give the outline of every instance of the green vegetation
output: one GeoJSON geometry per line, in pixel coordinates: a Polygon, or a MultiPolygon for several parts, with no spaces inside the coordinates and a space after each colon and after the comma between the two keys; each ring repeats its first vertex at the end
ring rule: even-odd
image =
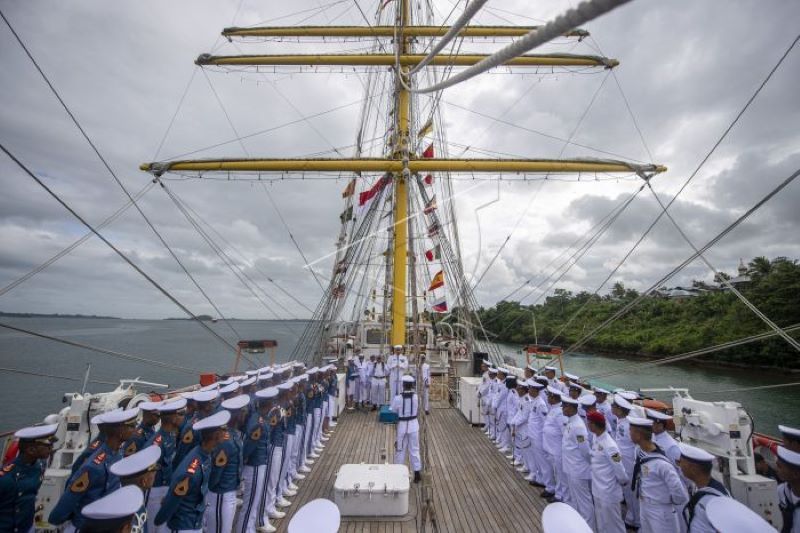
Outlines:
{"type": "MultiPolygon", "coordinates": [[[[717,286],[695,281],[689,290],[697,295],[678,298],[653,293],[587,342],[579,350],[654,356],[675,355],[768,331],[768,327],[728,290],[720,290],[717,286]]],[[[534,343],[534,313],[539,342],[569,346],[639,295],[637,291],[627,288],[616,282],[609,294],[601,297],[585,292],[575,294],[559,288],[540,305],[528,306],[515,302],[502,301],[492,308],[479,310],[481,321],[493,340],[517,344],[534,343]],[[567,323],[582,306],[582,310],[568,325],[567,323]]],[[[797,261],[779,257],[771,261],[764,257],[758,257],[749,262],[747,272],[750,282],[737,283],[737,287],[754,305],[779,326],[784,327],[800,324],[800,266],[797,261]]],[[[701,360],[748,366],[766,366],[800,370],[800,355],[782,339],[774,338],[704,355],[701,360]]],[[[794,332],[793,337],[798,338],[800,332],[794,332]]]]}

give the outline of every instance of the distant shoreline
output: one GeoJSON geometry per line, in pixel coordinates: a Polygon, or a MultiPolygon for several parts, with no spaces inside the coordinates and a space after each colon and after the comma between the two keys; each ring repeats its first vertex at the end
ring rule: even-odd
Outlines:
{"type": "Polygon", "coordinates": [[[10,312],[4,312],[0,311],[0,317],[29,318],[69,318],[92,319],[109,319],[120,320],[120,317],[96,315],[68,314],[62,314],[58,313],[50,314],[30,313],[10,312]]]}
{"type": "MultiPolygon", "coordinates": [[[[148,321],[157,320],[184,321],[190,321],[194,319],[190,318],[180,318],[176,317],[158,318],[130,318],[99,315],[69,314],[51,313],[5,312],[0,311],[0,317],[23,318],[64,318],[87,319],[131,320],[144,320],[148,321]]],[[[253,321],[276,322],[307,322],[312,319],[275,319],[253,318],[227,318],[228,321],[253,321]]],[[[212,321],[213,317],[206,315],[198,315],[198,318],[203,321],[212,321]]]]}

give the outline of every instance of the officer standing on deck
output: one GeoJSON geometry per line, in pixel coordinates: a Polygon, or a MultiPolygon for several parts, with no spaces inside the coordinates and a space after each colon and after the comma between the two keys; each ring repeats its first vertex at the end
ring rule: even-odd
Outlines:
{"type": "Polygon", "coordinates": [[[242,394],[229,399],[222,402],[222,408],[230,412],[231,416],[219,447],[213,452],[209,486],[210,495],[206,513],[207,531],[217,533],[232,533],[236,509],[236,494],[242,480],[243,456],[242,430],[248,416],[250,399],[248,395],[242,394]]]}
{"type": "Polygon", "coordinates": [[[780,478],[785,481],[777,487],[779,506],[784,524],[781,533],[800,533],[800,453],[793,451],[787,447],[778,446],[777,453],[777,471],[780,478]]]}
{"type": "Polygon", "coordinates": [[[419,424],[418,420],[419,400],[417,395],[414,391],[415,379],[410,374],[402,377],[403,391],[394,397],[391,404],[391,409],[398,414],[396,442],[395,464],[404,464],[406,460],[406,452],[408,451],[412,468],[414,472],[414,482],[420,481],[422,465],[419,446],[419,424]]]}
{"type": "Polygon", "coordinates": [[[161,450],[161,455],[153,486],[147,495],[145,502],[147,512],[149,529],[151,533],[158,533],[168,530],[164,527],[158,529],[153,523],[155,516],[168,489],[174,467],[178,465],[174,460],[177,444],[178,433],[184,422],[187,403],[186,398],[163,402],[158,406],[161,422],[161,427],[146,445],[158,446],[161,450]]]}
{"type": "Polygon", "coordinates": [[[606,533],[625,533],[626,529],[621,516],[622,487],[628,484],[630,477],[623,466],[622,458],[616,443],[607,430],[607,421],[603,414],[597,410],[587,414],[587,427],[595,436],[591,453],[591,488],[594,507],[596,526],[596,531],[606,533]]]}
{"type": "MultiPolygon", "coordinates": [[[[140,451],[116,462],[110,469],[111,473],[119,477],[121,486],[135,485],[145,494],[152,488],[158,468],[158,462],[161,456],[161,447],[152,445],[145,447],[140,451]]],[[[137,510],[134,525],[139,527],[143,533],[148,533],[146,508],[143,501],[142,506],[137,510]]]]}
{"type": "Polygon", "coordinates": [[[17,457],[0,470],[0,531],[9,532],[25,532],[32,531],[34,520],[36,496],[41,485],[55,438],[58,423],[40,426],[30,427],[17,431],[14,436],[19,440],[19,452],[17,457]]]}
{"type": "Polygon", "coordinates": [[[172,531],[201,532],[202,528],[212,461],[212,453],[222,441],[225,431],[225,425],[230,421],[230,412],[223,410],[194,423],[192,429],[198,437],[198,445],[192,449],[174,471],[168,492],[163,501],[162,506],[155,518],[155,525],[167,524],[172,531]]]}
{"type": "Polygon", "coordinates": [[[54,525],[60,525],[68,521],[72,522],[64,528],[65,533],[70,533],[79,529],[84,521],[80,511],[85,506],[119,487],[119,479],[109,472],[109,467],[122,458],[122,444],[132,436],[136,426],[136,418],[139,412],[138,407],[127,410],[110,411],[99,416],[106,439],[100,446],[68,480],[66,489],[51,512],[48,521],[54,525]]]}
{"type": "Polygon", "coordinates": [[[393,354],[389,356],[388,363],[390,374],[389,382],[390,384],[390,396],[393,398],[401,393],[401,379],[408,369],[408,361],[406,357],[403,353],[403,345],[399,344],[394,346],[393,354]]]}
{"type": "Polygon", "coordinates": [[[142,419],[131,438],[124,444],[124,455],[129,456],[140,450],[145,446],[146,442],[150,440],[156,431],[155,427],[158,423],[160,418],[158,409],[160,402],[152,402],[146,401],[138,404],[137,406],[142,414],[142,419]]]}
{"type": "MultiPolygon", "coordinates": [[[[636,447],[631,439],[628,415],[633,406],[624,398],[620,394],[615,394],[612,405],[612,412],[616,420],[616,430],[613,436],[622,457],[623,466],[628,474],[632,475],[636,458],[636,447]]],[[[628,484],[623,489],[623,495],[626,505],[625,523],[627,527],[638,528],[640,523],[638,500],[633,492],[632,485],[628,484]]]]}
{"type": "Polygon", "coordinates": [[[641,533],[673,533],[680,530],[679,515],[683,508],[690,500],[686,489],[681,481],[674,465],[652,441],[652,420],[635,417],[628,417],[632,442],[637,446],[635,463],[632,476],[632,488],[639,501],[639,509],[641,525],[641,533]]]}
{"type": "Polygon", "coordinates": [[[426,361],[426,357],[425,353],[420,353],[419,358],[420,356],[419,374],[416,379],[421,383],[423,409],[427,415],[430,414],[430,385],[431,379],[430,366],[426,361]]]}
{"type": "Polygon", "coordinates": [[[389,374],[389,369],[382,357],[379,353],[377,359],[372,366],[371,381],[371,402],[373,405],[373,410],[379,409],[385,403],[386,379],[389,374]]]}
{"type": "Polygon", "coordinates": [[[562,441],[563,470],[568,486],[570,504],[578,511],[587,523],[594,527],[595,523],[591,487],[591,452],[587,427],[578,414],[579,402],[572,398],[562,396],[562,412],[567,421],[564,429],[562,441]]]}
{"type": "Polygon", "coordinates": [[[729,493],[723,485],[712,477],[711,473],[715,457],[704,450],[687,444],[681,443],[679,447],[681,454],[679,461],[680,468],[684,476],[692,482],[695,488],[688,503],[682,510],[682,519],[688,533],[715,533],[715,529],[711,526],[706,513],[706,506],[713,497],[728,497],[729,493]]]}
{"type": "Polygon", "coordinates": [[[567,490],[563,473],[562,452],[563,429],[566,423],[561,405],[562,397],[561,390],[549,384],[547,388],[548,411],[543,428],[543,446],[548,466],[544,474],[545,489],[540,496],[547,499],[548,503],[563,502],[567,497],[567,490]]]}

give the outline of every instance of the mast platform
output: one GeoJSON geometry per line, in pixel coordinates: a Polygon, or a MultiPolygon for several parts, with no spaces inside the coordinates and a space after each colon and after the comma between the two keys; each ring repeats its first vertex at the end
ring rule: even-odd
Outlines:
{"type": "MultiPolygon", "coordinates": [[[[483,434],[480,428],[472,427],[455,408],[432,408],[431,415],[427,417],[428,446],[427,471],[432,483],[433,513],[440,533],[484,533],[488,531],[541,531],[541,514],[547,503],[539,496],[540,489],[530,486],[483,434]]],[[[375,412],[348,411],[343,413],[322,455],[304,480],[297,484],[300,488],[285,518],[273,522],[279,533],[286,533],[290,518],[303,504],[317,498],[333,499],[333,487],[339,465],[351,463],[375,463],[392,462],[395,426],[379,424],[375,412]]],[[[408,533],[434,530],[430,523],[422,527],[423,494],[422,483],[412,483],[409,498],[409,513],[402,517],[342,517],[341,533],[408,533]]]]}

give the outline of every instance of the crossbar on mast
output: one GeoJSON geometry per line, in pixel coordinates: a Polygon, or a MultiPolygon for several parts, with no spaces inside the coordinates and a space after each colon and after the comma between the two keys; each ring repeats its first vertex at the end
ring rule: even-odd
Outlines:
{"type": "MultiPolygon", "coordinates": [[[[143,163],[139,168],[158,176],[166,172],[370,172],[402,172],[402,159],[366,158],[354,159],[217,159],[143,163]]],[[[623,161],[579,159],[567,160],[533,159],[410,159],[409,168],[412,173],[436,172],[521,173],[626,173],[655,174],[665,172],[667,168],[661,165],[641,165],[623,161]]]]}
{"type": "MultiPolygon", "coordinates": [[[[213,65],[220,66],[289,66],[293,65],[318,66],[395,66],[397,58],[394,54],[298,54],[214,56],[209,54],[201,54],[194,63],[201,66],[213,65]]],[[[579,66],[612,68],[620,64],[618,60],[599,56],[589,55],[556,54],[536,55],[530,54],[514,58],[503,65],[510,66],[548,66],[581,67],[579,66]]],[[[473,66],[489,56],[487,54],[445,55],[436,56],[429,64],[436,66],[473,66]]],[[[399,56],[400,66],[413,66],[421,62],[425,56],[421,54],[403,54],[399,56]]]]}
{"type": "MultiPolygon", "coordinates": [[[[221,35],[230,39],[234,37],[383,37],[394,38],[397,30],[394,26],[300,26],[292,27],[280,26],[276,27],[266,26],[246,28],[233,27],[224,29],[221,35]]],[[[541,26],[467,26],[458,35],[462,37],[521,37],[541,26]]],[[[449,26],[404,26],[403,35],[407,37],[442,37],[449,31],[449,26]]],[[[574,29],[564,34],[565,37],[577,37],[581,39],[589,36],[589,32],[582,29],[574,29]]]]}

